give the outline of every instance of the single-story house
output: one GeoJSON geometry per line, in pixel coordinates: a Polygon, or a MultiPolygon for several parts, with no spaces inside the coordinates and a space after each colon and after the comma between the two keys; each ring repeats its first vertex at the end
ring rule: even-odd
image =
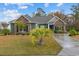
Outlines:
{"type": "Polygon", "coordinates": [[[43,27],[54,30],[58,27],[60,29],[64,32],[66,32],[65,25],[66,27],[66,24],[63,20],[56,16],[51,17],[53,16],[37,16],[31,17],[27,15],[23,15],[18,18],[18,19],[10,21],[11,32],[14,33],[16,33],[22,31],[22,29],[20,29],[16,26],[15,22],[17,21],[21,21],[27,25],[27,27],[23,30],[26,32],[28,32],[33,29],[37,27],[43,27]]]}

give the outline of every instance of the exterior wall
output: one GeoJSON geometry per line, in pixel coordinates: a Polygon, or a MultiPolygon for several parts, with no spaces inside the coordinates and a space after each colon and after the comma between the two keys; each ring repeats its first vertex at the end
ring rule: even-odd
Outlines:
{"type": "Polygon", "coordinates": [[[43,27],[48,28],[48,24],[39,24],[31,23],[31,30],[37,27],[40,27],[38,28],[43,27]]]}

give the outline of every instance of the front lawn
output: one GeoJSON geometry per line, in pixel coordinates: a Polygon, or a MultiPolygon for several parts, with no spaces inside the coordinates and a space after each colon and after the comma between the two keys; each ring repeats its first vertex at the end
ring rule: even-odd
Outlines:
{"type": "Polygon", "coordinates": [[[62,48],[54,39],[46,39],[45,41],[45,45],[41,46],[32,47],[34,46],[32,45],[30,37],[26,35],[8,35],[6,36],[0,36],[0,55],[57,55],[60,51],[62,48]]]}

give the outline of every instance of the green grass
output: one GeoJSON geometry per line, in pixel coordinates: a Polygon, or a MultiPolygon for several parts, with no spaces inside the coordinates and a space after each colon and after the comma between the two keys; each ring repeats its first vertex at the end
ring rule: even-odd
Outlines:
{"type": "Polygon", "coordinates": [[[38,55],[57,55],[59,53],[62,48],[53,38],[52,40],[50,39],[43,40],[45,41],[45,44],[41,46],[39,46],[33,47],[32,43],[31,42],[31,38],[29,36],[25,35],[24,36],[22,35],[8,35],[6,36],[0,36],[0,55],[1,55],[5,56],[3,55],[9,56],[7,55],[12,56],[21,56],[25,55],[23,56],[27,55],[25,56],[31,55],[29,56],[38,55]]]}

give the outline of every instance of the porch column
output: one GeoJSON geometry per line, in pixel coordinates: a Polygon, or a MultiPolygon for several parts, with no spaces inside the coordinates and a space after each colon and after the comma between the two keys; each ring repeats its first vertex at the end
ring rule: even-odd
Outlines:
{"type": "Polygon", "coordinates": [[[29,24],[29,29],[31,32],[31,24],[29,24]]]}
{"type": "MultiPolygon", "coordinates": [[[[20,28],[18,26],[17,29],[18,31],[16,32],[20,32],[20,28]]],[[[22,30],[21,29],[21,31],[22,31],[22,30]]]]}
{"type": "Polygon", "coordinates": [[[27,24],[27,29],[28,27],[27,31],[30,31],[30,24],[27,24]]]}
{"type": "Polygon", "coordinates": [[[53,31],[55,31],[55,25],[53,25],[53,31]]]}
{"type": "Polygon", "coordinates": [[[14,24],[14,34],[16,34],[17,30],[16,32],[17,27],[16,29],[16,24],[14,24]]]}
{"type": "Polygon", "coordinates": [[[49,28],[49,23],[48,25],[48,30],[49,28]]]}
{"type": "Polygon", "coordinates": [[[36,24],[36,28],[38,28],[38,24],[36,24]]]}
{"type": "Polygon", "coordinates": [[[31,30],[31,24],[28,24],[27,26],[28,28],[28,32],[32,31],[31,30]]]}
{"type": "Polygon", "coordinates": [[[66,32],[66,29],[64,24],[64,32],[66,32]]]}

